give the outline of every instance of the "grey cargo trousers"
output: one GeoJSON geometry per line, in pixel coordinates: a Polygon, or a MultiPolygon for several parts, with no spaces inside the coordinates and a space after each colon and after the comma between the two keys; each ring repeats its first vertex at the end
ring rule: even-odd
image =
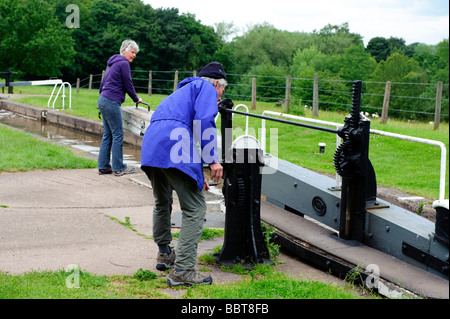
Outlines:
{"type": "Polygon", "coordinates": [[[150,179],[152,186],[155,203],[153,211],[153,236],[156,244],[168,244],[172,241],[171,224],[171,218],[173,198],[172,194],[174,189],[177,194],[182,212],[182,221],[176,253],[175,268],[178,270],[194,270],[197,258],[197,249],[203,229],[203,223],[206,212],[206,203],[203,193],[199,190],[195,181],[190,177],[184,173],[174,168],[164,169],[153,167],[142,166],[142,169],[150,179]]]}

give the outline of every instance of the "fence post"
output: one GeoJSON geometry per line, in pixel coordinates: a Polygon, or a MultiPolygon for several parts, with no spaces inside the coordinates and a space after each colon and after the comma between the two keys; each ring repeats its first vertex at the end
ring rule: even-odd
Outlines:
{"type": "Polygon", "coordinates": [[[80,83],[80,78],[77,78],[76,87],[76,93],[79,93],[80,83]]]}
{"type": "Polygon", "coordinates": [[[256,110],[256,78],[252,78],[252,109],[255,110],[256,110]]]}
{"type": "Polygon", "coordinates": [[[291,84],[292,78],[291,76],[287,76],[286,79],[286,83],[285,100],[285,112],[288,113],[289,111],[290,104],[291,92],[291,84]]]}
{"type": "Polygon", "coordinates": [[[389,103],[390,99],[391,83],[392,82],[388,81],[387,80],[385,90],[383,103],[382,114],[380,123],[385,124],[387,123],[388,115],[389,103]]]}
{"type": "Polygon", "coordinates": [[[151,96],[152,94],[152,72],[150,69],[149,73],[148,88],[148,95],[151,96]]]}
{"type": "Polygon", "coordinates": [[[92,92],[91,91],[92,84],[93,76],[94,75],[90,74],[89,81],[88,93],[92,92]]]}
{"type": "Polygon", "coordinates": [[[197,77],[197,70],[194,70],[193,73],[193,77],[197,77]]]}
{"type": "Polygon", "coordinates": [[[319,117],[319,105],[318,86],[318,74],[314,74],[314,78],[313,93],[313,117],[319,117]]]}
{"type": "Polygon", "coordinates": [[[104,77],[105,71],[104,69],[102,72],[101,81],[99,82],[102,82],[104,77]]]}
{"type": "Polygon", "coordinates": [[[177,88],[178,84],[178,78],[179,72],[177,71],[179,70],[175,71],[174,82],[173,91],[175,92],[177,88]]]}
{"type": "Polygon", "coordinates": [[[436,100],[435,116],[434,123],[434,130],[439,130],[440,120],[441,107],[442,95],[443,81],[438,81],[437,85],[436,100]]]}

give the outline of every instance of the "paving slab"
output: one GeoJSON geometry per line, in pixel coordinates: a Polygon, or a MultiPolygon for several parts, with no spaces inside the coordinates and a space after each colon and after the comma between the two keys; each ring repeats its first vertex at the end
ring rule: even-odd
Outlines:
{"type": "Polygon", "coordinates": [[[36,209],[18,208],[2,208],[0,212],[1,225],[0,246],[0,271],[13,274],[17,274],[34,270],[40,271],[65,269],[71,265],[78,265],[82,270],[94,273],[107,275],[120,274],[134,274],[139,268],[148,269],[154,269],[156,265],[156,250],[152,242],[136,235],[133,231],[108,218],[103,214],[94,210],[83,208],[68,209],[40,208],[36,209]]]}

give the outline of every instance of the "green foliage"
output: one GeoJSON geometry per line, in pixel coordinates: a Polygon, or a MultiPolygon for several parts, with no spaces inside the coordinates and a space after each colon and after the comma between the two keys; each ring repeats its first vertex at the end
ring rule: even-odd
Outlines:
{"type": "MultiPolygon", "coordinates": [[[[172,76],[165,72],[180,70],[180,80],[211,61],[222,62],[227,73],[229,85],[227,92],[232,98],[251,97],[252,77],[257,77],[257,97],[274,102],[285,98],[285,76],[293,77],[291,96],[298,105],[312,105],[312,90],[314,74],[319,76],[320,109],[337,110],[347,110],[350,100],[351,82],[355,80],[374,82],[363,86],[363,95],[368,93],[371,97],[363,96],[363,106],[373,113],[381,110],[385,82],[400,83],[419,83],[420,85],[393,84],[389,115],[430,120],[430,114],[435,112],[436,82],[449,83],[449,51],[448,38],[435,45],[416,43],[406,45],[404,39],[395,37],[373,37],[365,47],[360,34],[350,32],[348,22],[337,25],[327,25],[310,33],[282,31],[267,23],[249,25],[242,35],[229,39],[237,31],[232,23],[216,22],[216,32],[212,27],[203,25],[193,14],[180,14],[177,8],[154,8],[140,0],[20,0],[16,1],[0,0],[0,28],[2,32],[0,39],[0,72],[9,69],[22,73],[15,78],[42,76],[63,76],[64,80],[73,83],[79,78],[84,79],[90,74],[101,74],[110,56],[119,53],[120,43],[127,38],[135,40],[141,48],[131,67],[136,71],[154,71],[153,79],[164,94],[172,90],[172,76]],[[69,29],[65,25],[68,14],[65,9],[70,3],[79,6],[80,27],[69,29]],[[407,100],[403,96],[414,97],[407,100]]],[[[448,86],[444,86],[441,114],[448,114],[448,86]]],[[[147,79],[147,73],[133,72],[136,87],[147,79]]]]}
{"type": "Polygon", "coordinates": [[[286,67],[291,64],[293,55],[296,50],[309,42],[310,35],[303,33],[292,33],[275,29],[272,25],[266,23],[252,26],[243,36],[235,38],[229,45],[232,49],[232,55],[235,65],[234,73],[244,74],[249,72],[253,66],[265,64],[272,64],[281,67],[286,67]]]}
{"type": "MultiPolygon", "coordinates": [[[[105,276],[79,271],[79,288],[69,288],[66,283],[72,273],[62,270],[56,271],[28,272],[17,275],[13,275],[0,272],[0,299],[166,299],[170,297],[162,291],[168,287],[166,281],[149,271],[139,269],[134,276],[126,275],[105,276]]],[[[300,299],[306,298],[311,299],[361,299],[355,288],[347,287],[343,288],[333,284],[327,284],[315,281],[304,280],[290,277],[280,272],[273,271],[263,267],[258,267],[243,280],[236,283],[215,284],[195,287],[180,290],[187,292],[181,298],[188,299],[300,299]]],[[[374,295],[369,298],[376,298],[374,295]]]]}
{"type": "Polygon", "coordinates": [[[337,286],[338,285],[326,284],[315,281],[305,281],[291,278],[280,272],[271,271],[258,276],[253,274],[251,278],[246,279],[234,284],[227,284],[196,287],[188,292],[185,298],[201,298],[224,299],[360,299],[355,292],[349,289],[348,291],[337,286]]]}
{"type": "Polygon", "coordinates": [[[62,146],[56,145],[39,140],[35,137],[29,134],[18,131],[4,126],[0,126],[0,158],[0,172],[7,172],[28,171],[38,169],[67,169],[94,168],[97,166],[97,162],[93,160],[77,157],[69,150],[62,146]]]}
{"type": "Polygon", "coordinates": [[[79,283],[78,288],[68,286],[67,281],[73,273],[61,270],[57,271],[44,271],[40,272],[34,271],[17,275],[13,275],[0,272],[0,299],[113,299],[148,298],[167,299],[167,295],[159,290],[168,286],[165,282],[163,283],[159,280],[150,280],[145,274],[149,271],[137,272],[138,276],[105,276],[88,273],[80,270],[78,279],[79,283]]]}
{"type": "Polygon", "coordinates": [[[20,0],[14,1],[0,0],[0,29],[2,33],[0,40],[0,70],[11,69],[15,71],[19,71],[23,74],[30,74],[38,76],[58,76],[62,75],[61,69],[72,64],[75,53],[74,46],[74,42],[71,37],[69,29],[65,28],[64,24],[57,20],[54,14],[54,7],[46,2],[39,0],[20,0]]]}
{"type": "MultiPolygon", "coordinates": [[[[212,239],[216,237],[219,237],[224,235],[224,229],[216,228],[210,228],[204,227],[202,233],[200,240],[201,241],[208,239],[212,239]]],[[[172,233],[172,234],[174,238],[178,238],[179,236],[179,232],[174,232],[176,233],[172,233]]]]}
{"type": "MultiPolygon", "coordinates": [[[[424,89],[416,86],[407,85],[401,83],[421,83],[425,82],[425,75],[421,71],[419,63],[415,60],[406,56],[396,52],[387,58],[386,61],[381,61],[375,70],[372,74],[372,82],[368,86],[368,92],[373,94],[370,98],[370,104],[379,106],[383,105],[383,96],[375,94],[383,91],[385,85],[383,82],[389,81],[393,82],[390,95],[394,97],[390,99],[390,115],[399,117],[403,115],[394,110],[402,110],[411,111],[415,110],[425,112],[434,112],[435,105],[435,101],[418,99],[406,99],[401,97],[419,97],[424,94],[419,91],[424,89]]],[[[412,118],[412,113],[408,118],[412,118]]],[[[431,94],[436,94],[436,91],[431,94]]]]}
{"type": "Polygon", "coordinates": [[[284,99],[285,92],[286,74],[286,70],[283,68],[275,65],[270,62],[258,65],[251,69],[250,72],[251,74],[255,74],[259,76],[257,84],[257,93],[256,93],[259,98],[267,98],[271,100],[284,99]]]}
{"type": "Polygon", "coordinates": [[[388,40],[382,37],[376,37],[371,39],[368,43],[366,50],[375,58],[377,62],[379,62],[386,59],[389,55],[389,44],[388,40]]]}
{"type": "Polygon", "coordinates": [[[338,72],[343,80],[351,81],[358,80],[365,81],[369,80],[371,75],[376,68],[377,64],[375,59],[370,54],[366,52],[362,43],[360,43],[351,46],[345,49],[344,54],[341,55],[337,61],[340,68],[338,72]]]}
{"type": "Polygon", "coordinates": [[[328,55],[339,54],[344,53],[345,49],[351,46],[362,42],[362,38],[359,34],[355,34],[350,32],[348,23],[346,22],[341,25],[333,25],[329,24],[323,28],[318,32],[313,32],[316,36],[316,41],[319,51],[324,53],[328,55]]]}
{"type": "Polygon", "coordinates": [[[91,73],[99,73],[105,69],[106,62],[111,55],[119,53],[120,45],[124,39],[130,38],[136,41],[140,47],[138,57],[133,64],[133,68],[139,70],[156,70],[197,69],[209,62],[214,54],[220,47],[222,42],[212,27],[202,25],[192,14],[179,15],[178,9],[155,9],[139,0],[63,0],[59,1],[45,0],[22,0],[14,1],[0,0],[0,27],[2,31],[0,42],[0,51],[5,52],[0,59],[0,70],[13,69],[27,75],[40,76],[63,76],[72,81],[91,73]],[[80,12],[80,28],[68,29],[65,24],[68,14],[65,10],[68,4],[78,5],[80,12]]]}
{"type": "Polygon", "coordinates": [[[205,227],[202,232],[201,239],[199,240],[212,239],[216,237],[219,237],[224,235],[224,229],[216,228],[207,228],[205,227]]]}
{"type": "Polygon", "coordinates": [[[152,280],[158,278],[158,275],[148,270],[144,270],[141,268],[134,274],[133,278],[135,278],[141,281],[145,281],[152,280]]]}
{"type": "Polygon", "coordinates": [[[275,262],[280,252],[280,245],[276,244],[272,241],[272,236],[275,235],[276,231],[273,227],[263,222],[261,223],[263,235],[266,246],[269,252],[269,259],[275,262]]]}

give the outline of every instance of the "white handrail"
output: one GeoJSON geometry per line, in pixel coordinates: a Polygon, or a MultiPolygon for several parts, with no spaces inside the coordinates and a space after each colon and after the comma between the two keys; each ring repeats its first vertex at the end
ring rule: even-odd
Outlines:
{"type": "Polygon", "coordinates": [[[50,106],[50,103],[53,96],[55,90],[59,83],[55,83],[54,87],[51,94],[47,104],[49,110],[50,106]]]}
{"type": "MultiPolygon", "coordinates": [[[[63,82],[60,87],[53,101],[52,108],[55,109],[55,103],[60,93],[61,89],[63,89],[62,100],[62,109],[66,108],[65,107],[65,86],[68,85],[69,89],[69,109],[71,109],[71,99],[72,95],[71,93],[72,89],[71,88],[71,84],[67,82],[63,82]]],[[[50,97],[48,101],[48,108],[50,108],[50,103],[53,96],[55,90],[58,84],[59,83],[56,83],[50,97]]]]}
{"type": "Polygon", "coordinates": [[[373,134],[390,137],[420,143],[437,146],[441,147],[441,152],[440,175],[439,198],[439,200],[445,200],[445,184],[446,162],[446,147],[444,143],[439,141],[432,140],[415,137],[409,136],[393,133],[370,129],[370,133],[373,134]]]}
{"type": "MultiPolygon", "coordinates": [[[[235,106],[234,110],[236,110],[240,107],[242,107],[247,111],[245,112],[249,113],[249,110],[247,106],[243,104],[237,104],[239,105],[235,106]]],[[[248,135],[248,126],[249,118],[250,117],[246,116],[246,124],[245,135],[248,135]]],[[[234,117],[234,113],[233,112],[232,117],[234,117]]]]}

